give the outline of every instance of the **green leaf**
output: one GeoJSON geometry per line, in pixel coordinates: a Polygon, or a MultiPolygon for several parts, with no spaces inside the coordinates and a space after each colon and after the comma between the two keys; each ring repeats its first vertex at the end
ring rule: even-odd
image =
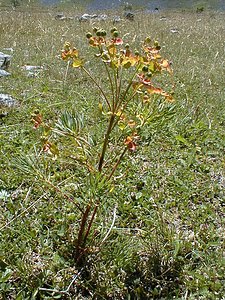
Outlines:
{"type": "Polygon", "coordinates": [[[5,270],[7,266],[8,265],[4,262],[5,261],[0,258],[0,269],[4,271],[5,271],[5,270]]]}
{"type": "Polygon", "coordinates": [[[12,276],[13,272],[11,269],[6,269],[6,270],[2,275],[0,279],[0,283],[4,283],[8,281],[8,279],[12,276]]]}
{"type": "Polygon", "coordinates": [[[81,130],[84,126],[84,118],[83,114],[74,112],[75,111],[69,112],[70,111],[65,111],[58,120],[56,124],[56,129],[57,133],[62,133],[60,134],[64,135],[68,133],[73,134],[79,134],[81,130]]]}
{"type": "Polygon", "coordinates": [[[181,142],[182,143],[187,146],[189,146],[189,142],[182,136],[180,135],[176,135],[175,137],[177,141],[181,142]]]}
{"type": "Polygon", "coordinates": [[[129,69],[131,67],[131,63],[132,62],[128,61],[127,62],[123,64],[123,66],[125,69],[129,69]]]}
{"type": "Polygon", "coordinates": [[[174,244],[175,242],[174,256],[175,258],[178,254],[180,249],[180,241],[179,240],[175,240],[174,244]]]}
{"type": "Polygon", "coordinates": [[[73,61],[72,67],[73,66],[74,68],[78,68],[82,66],[83,64],[83,60],[79,58],[75,58],[73,61]]]}
{"type": "Polygon", "coordinates": [[[149,70],[149,71],[154,72],[156,70],[155,65],[156,64],[152,61],[151,61],[148,66],[149,70]]]}
{"type": "Polygon", "coordinates": [[[52,155],[57,156],[58,156],[59,152],[59,149],[58,148],[55,144],[51,144],[50,151],[52,155]]]}

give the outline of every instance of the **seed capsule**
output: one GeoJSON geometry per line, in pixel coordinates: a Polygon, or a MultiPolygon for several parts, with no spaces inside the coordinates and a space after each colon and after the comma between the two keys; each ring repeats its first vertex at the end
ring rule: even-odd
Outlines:
{"type": "Polygon", "coordinates": [[[118,37],[119,35],[118,31],[114,31],[113,33],[113,37],[118,37]]]}
{"type": "Polygon", "coordinates": [[[86,35],[86,36],[89,40],[92,36],[92,35],[89,31],[86,35]]]}
{"type": "Polygon", "coordinates": [[[148,72],[148,70],[149,70],[147,66],[143,66],[142,71],[144,72],[148,72]]]}
{"type": "Polygon", "coordinates": [[[93,30],[94,33],[96,33],[99,29],[100,28],[94,27],[93,30]]]}
{"type": "Polygon", "coordinates": [[[109,31],[112,33],[115,31],[117,31],[117,29],[118,28],[114,27],[109,31]]]}
{"type": "Polygon", "coordinates": [[[103,31],[101,32],[103,37],[107,36],[106,35],[106,31],[105,30],[101,30],[103,31]]]}

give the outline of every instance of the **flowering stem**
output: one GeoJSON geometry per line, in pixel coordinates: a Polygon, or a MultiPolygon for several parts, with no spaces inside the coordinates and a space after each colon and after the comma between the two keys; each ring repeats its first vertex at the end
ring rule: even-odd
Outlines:
{"type": "Polygon", "coordinates": [[[83,212],[83,210],[78,203],[75,202],[74,199],[63,192],[56,186],[48,180],[43,178],[44,181],[50,186],[55,189],[55,191],[63,195],[64,197],[65,198],[74,204],[81,212],[82,214],[83,212]]]}
{"type": "Polygon", "coordinates": [[[110,81],[110,85],[112,94],[112,106],[111,110],[112,108],[112,113],[114,113],[114,103],[115,101],[114,88],[110,72],[109,73],[109,69],[106,63],[104,63],[107,73],[109,81],[110,81]]]}
{"type": "Polygon", "coordinates": [[[90,222],[89,222],[87,230],[85,235],[83,239],[83,245],[87,244],[86,243],[87,238],[90,232],[90,230],[94,220],[98,207],[98,204],[96,204],[93,212],[91,218],[90,222]]]}
{"type": "Polygon", "coordinates": [[[102,168],[104,160],[106,150],[108,145],[109,137],[113,127],[114,127],[114,125],[115,115],[112,114],[110,118],[109,124],[107,130],[104,140],[103,146],[101,154],[99,161],[99,164],[98,169],[100,173],[102,170],[102,168]]]}
{"type": "Polygon", "coordinates": [[[69,65],[70,65],[70,61],[68,61],[67,64],[66,70],[63,81],[63,87],[65,87],[65,85],[68,73],[69,65]]]}
{"type": "Polygon", "coordinates": [[[122,103],[125,98],[126,98],[127,94],[129,91],[132,85],[134,77],[135,77],[137,73],[140,66],[140,63],[135,70],[135,71],[131,77],[131,80],[130,78],[129,83],[127,87],[120,100],[121,101],[118,101],[116,109],[117,108],[122,104],[122,103]]]}
{"type": "Polygon", "coordinates": [[[118,102],[120,95],[122,83],[122,80],[123,68],[120,69],[120,73],[119,75],[119,70],[117,70],[117,78],[118,82],[117,87],[118,85],[117,92],[117,98],[116,98],[118,102]]]}
{"type": "Polygon", "coordinates": [[[125,102],[121,111],[120,110],[120,114],[117,119],[113,125],[112,129],[116,126],[120,119],[121,114],[122,115],[126,108],[129,102],[133,99],[137,92],[138,91],[133,91],[135,92],[131,95],[132,96],[128,98],[126,102],[125,102]]]}
{"type": "Polygon", "coordinates": [[[80,254],[83,249],[83,236],[86,224],[91,207],[91,204],[89,203],[86,208],[85,212],[83,213],[81,222],[79,230],[78,237],[76,245],[75,259],[77,263],[79,258],[80,258],[80,254]]]}
{"type": "Polygon", "coordinates": [[[115,165],[114,165],[112,170],[110,174],[107,179],[109,181],[112,177],[118,166],[121,161],[127,150],[127,147],[126,147],[121,154],[115,165]]]}
{"type": "Polygon", "coordinates": [[[115,100],[114,107],[113,107],[115,112],[116,108],[116,106],[118,99],[118,70],[115,71],[115,69],[113,73],[114,77],[114,80],[115,84],[114,82],[116,92],[115,90],[115,100]]]}
{"type": "Polygon", "coordinates": [[[85,67],[82,67],[82,70],[88,75],[98,88],[103,96],[108,106],[108,108],[111,112],[111,107],[110,102],[109,102],[107,97],[105,93],[102,88],[91,74],[85,67]]]}

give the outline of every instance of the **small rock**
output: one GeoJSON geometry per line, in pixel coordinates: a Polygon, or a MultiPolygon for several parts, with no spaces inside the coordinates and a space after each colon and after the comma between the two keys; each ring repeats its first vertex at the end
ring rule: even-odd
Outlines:
{"type": "Polygon", "coordinates": [[[5,70],[7,70],[10,64],[11,56],[12,55],[5,54],[1,52],[0,53],[0,69],[5,70]]]}
{"type": "Polygon", "coordinates": [[[134,21],[134,14],[130,12],[126,12],[125,11],[124,16],[127,20],[134,21]]]}
{"type": "Polygon", "coordinates": [[[113,24],[115,24],[121,22],[122,20],[119,16],[115,16],[113,19],[113,24]]]}
{"type": "Polygon", "coordinates": [[[93,19],[97,19],[98,17],[98,15],[94,14],[93,15],[87,14],[86,13],[84,14],[80,17],[79,18],[80,23],[81,22],[85,22],[90,20],[93,19]]]}
{"type": "Polygon", "coordinates": [[[61,21],[68,20],[74,20],[74,18],[72,17],[67,17],[63,15],[65,14],[62,13],[60,13],[55,16],[55,20],[63,20],[61,21]]]}
{"type": "Polygon", "coordinates": [[[88,14],[84,14],[80,17],[78,17],[78,19],[80,22],[84,22],[92,20],[105,21],[107,20],[108,16],[104,14],[99,15],[95,14],[92,15],[88,14]]]}
{"type": "Polygon", "coordinates": [[[23,67],[22,65],[22,70],[27,71],[27,77],[39,77],[37,76],[41,73],[40,72],[44,70],[43,66],[36,66],[28,65],[24,65],[23,67]]]}
{"type": "Polygon", "coordinates": [[[5,106],[10,108],[16,106],[17,104],[17,100],[16,100],[9,95],[7,94],[0,94],[0,106],[5,106]]]}
{"type": "Polygon", "coordinates": [[[10,73],[4,70],[0,69],[0,77],[5,77],[11,75],[10,73]]]}
{"type": "Polygon", "coordinates": [[[44,68],[41,66],[35,66],[29,65],[25,65],[21,67],[23,68],[22,69],[26,71],[43,70],[42,69],[44,68]]]}
{"type": "Polygon", "coordinates": [[[106,21],[108,17],[107,15],[103,14],[101,16],[100,14],[97,18],[98,21],[106,21]]]}
{"type": "Polygon", "coordinates": [[[3,48],[3,51],[8,51],[12,53],[14,52],[14,49],[10,47],[11,48],[3,48]]]}
{"type": "Polygon", "coordinates": [[[170,32],[173,33],[178,33],[180,32],[176,29],[171,29],[170,32]]]}
{"type": "Polygon", "coordinates": [[[63,18],[64,16],[64,14],[62,13],[58,13],[55,17],[56,20],[59,20],[63,18]]]}

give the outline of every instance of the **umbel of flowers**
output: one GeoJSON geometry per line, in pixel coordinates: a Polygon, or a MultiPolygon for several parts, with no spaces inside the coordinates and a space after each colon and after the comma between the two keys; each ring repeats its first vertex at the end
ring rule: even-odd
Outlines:
{"type": "MultiPolygon", "coordinates": [[[[173,101],[173,97],[168,93],[157,87],[156,88],[152,82],[152,77],[157,74],[165,70],[171,74],[173,73],[169,62],[167,59],[163,59],[160,54],[161,47],[157,41],[152,42],[149,37],[146,38],[142,46],[141,53],[136,49],[133,53],[128,43],[124,46],[123,40],[119,36],[118,30],[114,27],[111,31],[111,36],[107,37],[106,31],[98,28],[93,28],[93,34],[89,32],[86,35],[90,46],[97,48],[98,53],[94,55],[100,58],[102,62],[106,64],[110,68],[115,70],[128,69],[132,68],[135,69],[133,80],[133,86],[138,92],[146,90],[150,94],[159,94],[165,97],[167,101],[173,101]]],[[[73,68],[84,67],[84,60],[80,58],[79,51],[68,42],[64,43],[64,49],[61,55],[63,60],[71,59],[73,68]]]]}
{"type": "Polygon", "coordinates": [[[99,90],[104,100],[104,105],[109,115],[109,126],[105,136],[102,153],[99,164],[99,171],[101,171],[109,136],[116,125],[120,125],[120,128],[132,128],[131,134],[124,139],[124,143],[130,151],[136,151],[136,146],[137,134],[135,130],[136,124],[133,119],[136,118],[142,119],[140,123],[144,124],[142,116],[137,114],[131,120],[127,115],[128,111],[131,114],[130,103],[136,101],[137,95],[142,101],[142,103],[147,104],[151,102],[154,95],[162,96],[166,102],[173,102],[172,95],[154,83],[154,78],[165,71],[172,75],[172,70],[169,61],[163,58],[160,53],[161,47],[157,41],[152,41],[148,36],[141,46],[141,49],[133,51],[129,44],[125,44],[119,34],[118,30],[115,27],[111,29],[109,36],[104,29],[93,28],[93,31],[86,34],[89,46],[96,49],[95,57],[99,59],[104,64],[106,69],[106,74],[109,82],[110,96],[108,89],[106,92],[100,84],[85,66],[85,61],[80,52],[68,42],[65,43],[61,54],[62,60],[70,60],[72,68],[80,68],[85,72],[94,83],[99,90]],[[123,80],[124,70],[130,74],[129,80],[123,80]]]}

